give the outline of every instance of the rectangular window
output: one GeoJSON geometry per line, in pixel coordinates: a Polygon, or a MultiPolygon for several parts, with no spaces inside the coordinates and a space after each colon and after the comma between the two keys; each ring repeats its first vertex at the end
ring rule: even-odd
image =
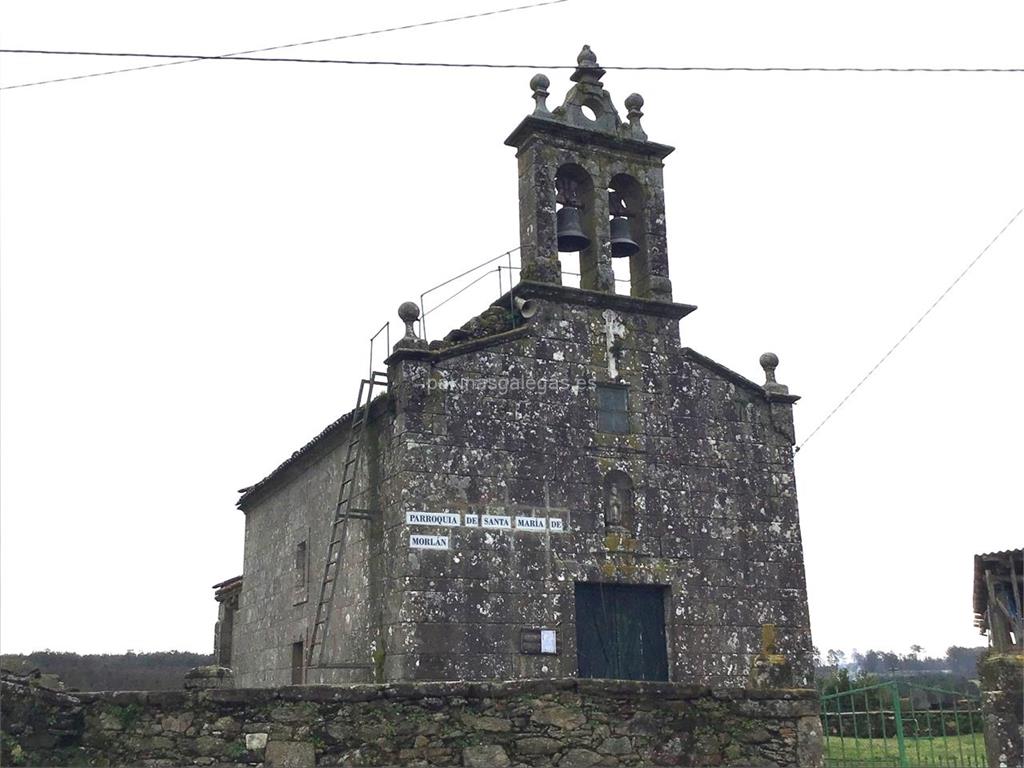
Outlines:
{"type": "Polygon", "coordinates": [[[628,408],[628,389],[623,386],[598,384],[597,388],[598,410],[598,430],[603,432],[620,433],[629,433],[628,408]]]}

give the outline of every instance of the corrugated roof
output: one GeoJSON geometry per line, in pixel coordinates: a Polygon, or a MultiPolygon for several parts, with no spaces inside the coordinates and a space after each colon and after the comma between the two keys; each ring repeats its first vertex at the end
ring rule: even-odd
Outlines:
{"type": "Polygon", "coordinates": [[[975,624],[983,635],[988,630],[988,619],[987,615],[988,603],[988,591],[984,576],[986,563],[991,563],[1013,559],[1018,576],[1024,575],[1024,549],[1014,549],[975,555],[974,560],[973,607],[975,618],[975,624]]]}

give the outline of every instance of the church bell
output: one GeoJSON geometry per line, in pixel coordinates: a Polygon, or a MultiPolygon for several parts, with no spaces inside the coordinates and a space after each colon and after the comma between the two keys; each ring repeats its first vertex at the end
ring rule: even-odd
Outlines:
{"type": "Polygon", "coordinates": [[[590,240],[582,230],[580,220],[579,209],[571,206],[565,206],[558,210],[556,215],[557,223],[557,248],[559,252],[577,252],[586,249],[590,244],[590,240]]]}
{"type": "Polygon", "coordinates": [[[620,258],[629,257],[639,252],[639,245],[632,239],[631,234],[629,219],[622,217],[615,217],[611,219],[610,227],[611,243],[611,256],[614,258],[620,258]]]}

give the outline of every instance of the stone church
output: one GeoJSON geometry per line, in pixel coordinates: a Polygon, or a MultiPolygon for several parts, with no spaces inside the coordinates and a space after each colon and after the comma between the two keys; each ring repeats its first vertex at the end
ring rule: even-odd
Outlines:
{"type": "Polygon", "coordinates": [[[547,106],[549,78],[537,74],[531,81],[535,106],[505,141],[518,156],[521,279],[507,294],[443,339],[429,342],[416,335],[420,308],[408,302],[398,310],[406,330],[355,410],[341,417],[259,482],[242,490],[238,505],[245,515],[244,575],[218,584],[217,656],[241,686],[416,680],[470,680],[575,677],[622,678],[733,686],[746,684],[766,625],[774,626],[773,658],[786,657],[796,685],[810,683],[812,653],[794,472],[792,406],[798,398],[775,380],[776,355],[761,355],[764,383],[757,383],[680,343],[680,322],[696,307],[674,301],[669,266],[662,165],[674,147],[650,141],[641,125],[643,98],[628,95],[622,120],[602,82],[605,72],[585,46],[562,106],[547,106]],[[579,287],[565,286],[559,253],[579,254],[579,287]],[[629,292],[617,292],[612,260],[629,262],[629,292]]]}

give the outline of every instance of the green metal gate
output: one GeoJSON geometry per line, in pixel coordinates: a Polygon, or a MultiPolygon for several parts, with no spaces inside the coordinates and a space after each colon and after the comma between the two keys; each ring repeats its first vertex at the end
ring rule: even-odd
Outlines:
{"type": "Polygon", "coordinates": [[[986,761],[979,698],[964,693],[903,682],[892,681],[822,696],[821,711],[825,745],[825,768],[986,768],[986,761]]]}

